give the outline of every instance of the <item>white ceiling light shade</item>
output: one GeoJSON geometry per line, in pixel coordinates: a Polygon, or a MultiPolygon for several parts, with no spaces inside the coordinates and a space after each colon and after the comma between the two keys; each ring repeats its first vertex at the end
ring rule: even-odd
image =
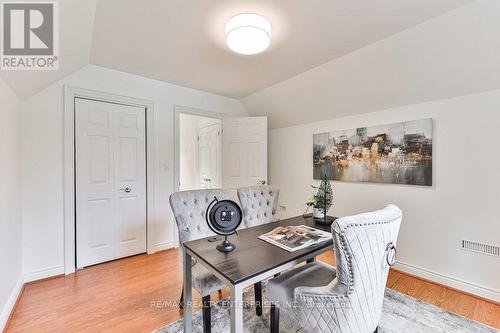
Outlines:
{"type": "Polygon", "coordinates": [[[240,14],[233,17],[225,24],[225,33],[226,45],[233,51],[240,54],[251,55],[261,53],[269,47],[271,39],[271,23],[265,18],[256,14],[250,14],[240,14]]]}

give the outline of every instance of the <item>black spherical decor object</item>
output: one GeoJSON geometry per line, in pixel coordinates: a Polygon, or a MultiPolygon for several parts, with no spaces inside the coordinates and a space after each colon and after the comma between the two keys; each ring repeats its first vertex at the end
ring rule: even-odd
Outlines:
{"type": "Polygon", "coordinates": [[[234,234],[241,223],[242,219],[242,211],[236,202],[229,200],[219,200],[215,197],[213,201],[207,206],[206,219],[208,225],[213,232],[226,238],[224,240],[221,244],[217,245],[217,249],[222,252],[229,252],[235,249],[235,245],[228,241],[227,236],[234,234]]]}

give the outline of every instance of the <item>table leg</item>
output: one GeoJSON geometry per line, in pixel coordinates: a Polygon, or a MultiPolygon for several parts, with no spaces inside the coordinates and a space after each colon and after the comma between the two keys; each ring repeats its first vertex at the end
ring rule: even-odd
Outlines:
{"type": "Polygon", "coordinates": [[[191,255],[189,255],[185,249],[183,249],[184,257],[183,269],[184,287],[184,295],[183,299],[184,305],[183,309],[184,313],[184,333],[192,333],[192,279],[191,272],[192,266],[191,259],[191,255]]]}
{"type": "Polygon", "coordinates": [[[240,286],[236,285],[231,287],[231,333],[239,333],[243,332],[243,290],[240,286]]]}

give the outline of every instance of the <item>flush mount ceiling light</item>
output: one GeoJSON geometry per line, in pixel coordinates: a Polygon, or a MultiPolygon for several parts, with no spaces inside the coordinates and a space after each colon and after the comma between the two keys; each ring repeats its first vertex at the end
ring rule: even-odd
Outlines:
{"type": "Polygon", "coordinates": [[[268,48],[270,44],[271,26],[270,22],[265,18],[256,14],[240,14],[231,18],[225,25],[225,33],[226,45],[233,51],[240,54],[249,55],[257,54],[262,52],[268,48]]]}

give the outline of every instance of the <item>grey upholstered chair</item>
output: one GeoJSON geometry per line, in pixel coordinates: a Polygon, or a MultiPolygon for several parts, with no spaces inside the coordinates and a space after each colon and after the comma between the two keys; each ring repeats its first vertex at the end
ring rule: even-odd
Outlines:
{"type": "Polygon", "coordinates": [[[279,325],[279,310],[285,311],[309,332],[348,332],[367,333],[376,332],[381,315],[385,289],[389,268],[395,261],[395,248],[402,216],[401,210],[392,204],[381,210],[338,219],[333,223],[332,228],[336,258],[336,268],[319,262],[303,265],[268,281],[267,294],[271,304],[271,332],[277,332],[279,325]]]}
{"type": "MultiPolygon", "coordinates": [[[[277,209],[279,194],[279,188],[275,186],[252,186],[250,187],[246,187],[238,188],[237,192],[243,213],[245,226],[250,227],[277,221],[278,220],[277,209]]],[[[262,313],[262,284],[260,281],[254,284],[254,289],[256,309],[256,314],[261,317],[262,313]]]]}
{"type": "Polygon", "coordinates": [[[275,186],[254,186],[250,187],[238,188],[238,195],[242,208],[246,227],[250,227],[271,222],[278,221],[277,209],[279,196],[279,188],[275,186]]]}
{"type": "MultiPolygon", "coordinates": [[[[218,189],[205,190],[183,191],[171,194],[170,199],[170,204],[177,224],[179,235],[179,240],[181,244],[187,241],[194,240],[210,236],[215,235],[208,226],[205,219],[206,210],[211,201],[216,197],[220,200],[229,198],[229,192],[218,189]]],[[[210,294],[225,287],[224,283],[214,275],[209,272],[203,265],[193,262],[192,270],[193,286],[202,296],[203,312],[203,328],[204,332],[210,332],[210,294]]],[[[180,298],[182,303],[182,293],[180,298]]],[[[183,262],[181,257],[181,264],[183,262]]]]}

